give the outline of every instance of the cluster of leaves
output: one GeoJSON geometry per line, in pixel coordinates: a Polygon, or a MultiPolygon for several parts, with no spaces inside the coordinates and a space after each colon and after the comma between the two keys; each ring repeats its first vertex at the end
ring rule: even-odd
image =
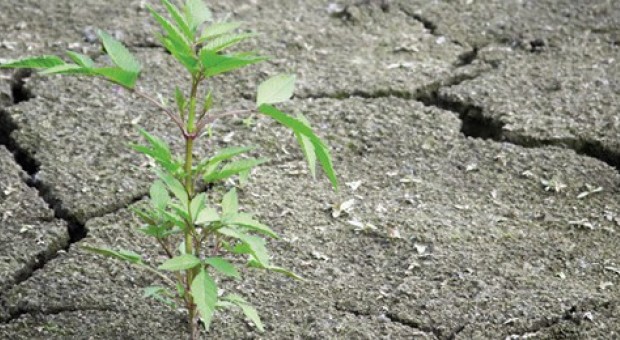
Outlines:
{"type": "MultiPolygon", "coordinates": [[[[236,294],[219,295],[216,278],[240,279],[238,256],[245,257],[247,267],[274,271],[299,279],[297,275],[270,263],[264,237],[278,238],[272,229],[258,221],[250,214],[239,211],[237,191],[234,187],[224,195],[219,203],[210,204],[206,193],[196,193],[197,182],[216,183],[236,176],[245,181],[253,168],[268,161],[262,158],[241,157],[254,147],[235,147],[223,149],[194,164],[192,153],[194,143],[215,119],[227,117],[227,112],[210,112],[214,99],[210,91],[200,95],[200,85],[206,79],[268,59],[250,52],[227,52],[230,48],[251,37],[252,33],[238,32],[241,22],[214,22],[211,12],[201,0],[187,0],[181,9],[168,0],[161,0],[171,19],[166,18],[149,6],[150,13],[164,31],[156,37],[176,60],[185,67],[193,80],[188,94],[176,88],[173,108],[138,90],[136,86],[141,70],[140,64],[125,46],[103,31],[97,32],[113,66],[99,66],[88,56],[69,51],[67,55],[72,63],[55,56],[43,56],[11,61],[0,66],[0,68],[29,68],[40,69],[40,74],[65,74],[101,77],[151,101],[178,125],[186,144],[185,157],[176,157],[164,141],[140,129],[147,145],[132,145],[133,149],[153,159],[157,165],[156,172],[158,179],[150,188],[150,203],[147,207],[133,210],[144,223],[140,231],[156,240],[169,258],[155,269],[144,262],[141,255],[129,251],[90,247],[84,249],[124,261],[153,272],[169,283],[174,292],[162,286],[148,287],[144,294],[176,308],[180,300],[189,311],[190,324],[195,326],[198,314],[204,325],[208,328],[216,309],[238,307],[261,331],[263,327],[255,309],[242,297],[236,294]],[[203,102],[198,104],[198,97],[204,96],[203,102]]],[[[314,177],[317,160],[336,190],[338,184],[327,145],[315,133],[304,116],[291,117],[272,105],[291,99],[296,78],[292,75],[281,74],[268,79],[258,87],[255,109],[246,111],[257,111],[272,118],[293,131],[314,177]]]]}

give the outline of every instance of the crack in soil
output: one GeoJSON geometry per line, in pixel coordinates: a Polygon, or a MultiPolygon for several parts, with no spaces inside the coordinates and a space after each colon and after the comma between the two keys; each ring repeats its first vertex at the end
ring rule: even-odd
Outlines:
{"type": "Polygon", "coordinates": [[[528,335],[534,335],[546,329],[551,328],[561,323],[566,322],[572,323],[579,325],[583,322],[591,322],[587,315],[592,312],[597,312],[602,309],[610,309],[619,301],[613,300],[608,301],[604,301],[591,306],[583,305],[585,306],[574,305],[557,316],[542,319],[536,322],[532,326],[525,329],[516,334],[507,335],[506,339],[519,339],[528,335]]]}
{"type": "Polygon", "coordinates": [[[418,13],[413,12],[405,7],[401,4],[400,6],[400,10],[408,16],[422,24],[424,28],[428,30],[430,34],[434,35],[438,35],[436,31],[437,31],[438,26],[434,22],[429,19],[424,17],[418,13]]]}
{"type": "MultiPolygon", "coordinates": [[[[404,320],[397,318],[393,317],[391,313],[383,314],[388,321],[394,323],[402,325],[415,331],[434,334],[436,337],[441,338],[433,327],[426,326],[415,322],[411,322],[408,320],[404,320]]],[[[348,308],[345,306],[343,306],[339,303],[337,303],[333,306],[336,310],[341,312],[351,314],[357,317],[371,317],[374,315],[369,312],[363,311],[353,308],[348,308]]]]}
{"type": "MultiPolygon", "coordinates": [[[[81,223],[75,215],[62,206],[62,201],[53,195],[50,187],[36,179],[41,166],[32,155],[18,145],[10,134],[18,128],[8,113],[0,108],[0,144],[6,147],[14,156],[16,163],[30,176],[25,182],[29,187],[34,188],[47,205],[54,213],[55,218],[66,222],[69,242],[56,248],[49,247],[44,251],[35,255],[35,257],[22,272],[18,273],[13,283],[5,290],[9,290],[32,277],[36,271],[41,269],[49,262],[58,256],[61,250],[68,252],[73,244],[78,242],[87,236],[88,231],[85,227],[85,223],[81,223]]],[[[11,80],[11,90],[13,98],[13,105],[32,99],[34,95],[25,87],[25,80],[32,75],[32,70],[24,69],[17,71],[11,80]]],[[[127,206],[121,206],[104,212],[99,216],[94,216],[90,218],[99,217],[119,210],[127,206]]],[[[140,200],[145,195],[142,194],[132,200],[129,205],[140,200]]],[[[0,305],[4,305],[4,301],[0,300],[0,305]]]]}
{"type": "Polygon", "coordinates": [[[42,310],[32,310],[25,308],[21,308],[11,312],[8,318],[4,320],[0,321],[0,324],[8,324],[18,319],[24,315],[40,315],[44,316],[57,315],[67,313],[82,311],[88,311],[111,312],[118,312],[120,311],[112,306],[87,306],[89,307],[81,306],[76,306],[67,305],[63,306],[56,306],[42,310]]]}
{"type": "MultiPolygon", "coordinates": [[[[358,97],[356,98],[372,99],[393,97],[402,99],[419,101],[426,104],[426,99],[434,97],[442,87],[447,87],[457,85],[465,81],[474,79],[481,75],[482,71],[472,74],[457,74],[446,79],[440,80],[418,88],[412,91],[408,90],[386,89],[381,89],[374,91],[361,90],[329,92],[322,92],[301,96],[295,96],[299,99],[335,99],[340,100],[358,97]]],[[[426,105],[429,106],[436,106],[434,105],[426,105]]]]}
{"type": "Polygon", "coordinates": [[[419,98],[420,102],[428,106],[431,106],[456,113],[462,122],[461,131],[465,136],[490,140],[512,144],[527,148],[542,148],[548,146],[554,146],[573,150],[578,154],[594,158],[611,166],[620,172],[620,152],[603,145],[600,141],[583,139],[578,137],[553,139],[537,138],[512,132],[504,129],[505,124],[502,121],[485,115],[483,107],[459,101],[453,100],[439,94],[439,87],[436,91],[427,92],[426,95],[419,98]]]}

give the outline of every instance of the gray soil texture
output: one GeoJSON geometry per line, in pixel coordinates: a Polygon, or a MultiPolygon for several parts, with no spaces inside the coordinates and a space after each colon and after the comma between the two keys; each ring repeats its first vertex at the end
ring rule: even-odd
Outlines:
{"type": "MultiPolygon", "coordinates": [[[[258,83],[279,72],[295,72],[298,81],[294,99],[281,106],[285,112],[305,115],[329,144],[342,188],[335,194],[324,176],[312,180],[294,135],[266,117],[257,116],[250,122],[237,118],[216,122],[213,137],[198,145],[196,153],[203,155],[225,146],[257,145],[253,154],[271,158],[239,191],[241,205],[283,237],[268,242],[273,262],[305,277],[300,282],[272,273],[244,268],[241,280],[220,280],[222,290],[242,294],[258,309],[266,328],[264,334],[238,312],[218,313],[204,339],[620,339],[620,1],[528,0],[207,0],[217,19],[243,20],[246,27],[261,33],[243,46],[273,57],[267,62],[212,80],[217,109],[250,107],[258,83]]],[[[155,242],[137,231],[140,223],[129,209],[143,204],[153,178],[152,162],[128,149],[129,142],[140,142],[138,126],[168,141],[178,153],[184,148],[173,124],[148,103],[101,80],[55,76],[43,77],[31,72],[0,70],[0,339],[187,339],[186,313],[142,297],[142,288],[163,283],[154,275],[82,250],[81,244],[137,251],[154,267],[166,258],[155,242]]],[[[163,6],[156,0],[0,0],[0,61],[40,54],[59,54],[68,49],[87,54],[106,64],[95,31],[102,28],[124,42],[144,65],[139,88],[171,99],[175,85],[186,86],[189,78],[152,36],[159,29],[145,8],[148,3],[161,10],[163,6]]],[[[233,184],[229,182],[209,188],[209,196],[217,200],[233,184]]]]}

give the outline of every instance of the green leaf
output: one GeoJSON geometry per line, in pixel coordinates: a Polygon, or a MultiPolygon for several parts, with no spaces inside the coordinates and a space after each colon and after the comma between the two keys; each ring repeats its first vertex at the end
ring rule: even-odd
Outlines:
{"type": "Polygon", "coordinates": [[[168,51],[193,75],[200,71],[200,67],[198,59],[194,55],[192,51],[185,51],[185,47],[182,45],[177,47],[169,38],[156,34],[157,39],[161,42],[168,51]]]}
{"type": "Polygon", "coordinates": [[[205,4],[203,0],[187,0],[184,10],[186,20],[192,32],[196,32],[197,28],[202,24],[207,21],[212,21],[212,13],[209,9],[205,4]]]}
{"type": "Polygon", "coordinates": [[[236,214],[238,210],[238,200],[236,190],[235,188],[232,188],[229,192],[224,195],[222,201],[221,206],[222,204],[222,214],[225,215],[229,215],[236,214]]]}
{"type": "Polygon", "coordinates": [[[144,222],[148,224],[152,225],[156,224],[156,217],[151,215],[154,212],[150,211],[146,211],[132,207],[128,208],[134,213],[144,222]]]}
{"type": "Polygon", "coordinates": [[[185,188],[181,182],[168,173],[156,169],[156,173],[160,179],[162,179],[168,188],[173,194],[181,203],[183,207],[188,207],[189,199],[188,194],[185,188]]]}
{"type": "Polygon", "coordinates": [[[179,229],[183,230],[187,227],[185,223],[183,218],[178,216],[178,212],[175,212],[176,214],[166,211],[162,211],[162,216],[166,222],[167,222],[178,227],[179,229]]]}
{"type": "Polygon", "coordinates": [[[269,267],[269,256],[265,244],[265,240],[259,237],[247,234],[229,227],[222,227],[217,230],[217,233],[231,238],[237,239],[242,242],[230,250],[237,254],[248,254],[258,263],[263,267],[269,267]]]}
{"type": "MultiPolygon", "coordinates": [[[[295,136],[301,148],[305,158],[307,161],[312,177],[316,180],[316,156],[313,144],[312,143],[309,138],[304,135],[300,133],[295,132],[295,136]]],[[[310,128],[311,128],[310,124],[306,117],[301,114],[300,113],[297,117],[298,120],[303,123],[310,128]]]]}
{"type": "Polygon", "coordinates": [[[268,159],[264,158],[257,159],[253,158],[247,158],[231,162],[222,167],[221,170],[212,172],[207,174],[203,179],[207,182],[213,182],[219,180],[225,179],[232,176],[251,169],[255,167],[268,161],[268,159]]]}
{"type": "Polygon", "coordinates": [[[192,55],[192,50],[189,42],[184,35],[180,32],[178,28],[169,21],[163,17],[150,6],[146,6],[151,13],[154,18],[160,25],[163,29],[166,34],[168,39],[169,45],[164,44],[169,51],[174,54],[174,52],[185,55],[192,55]]]}
{"type": "Polygon", "coordinates": [[[184,116],[185,108],[185,98],[181,90],[177,87],[175,87],[175,99],[177,104],[177,108],[179,113],[182,117],[184,116]]]}
{"type": "Polygon", "coordinates": [[[205,70],[205,75],[208,77],[214,76],[222,73],[231,71],[242,67],[260,62],[265,60],[268,58],[251,55],[221,55],[207,49],[202,48],[200,52],[200,60],[205,70]]]}
{"type": "Polygon", "coordinates": [[[238,306],[242,311],[254,324],[260,332],[264,332],[264,326],[258,315],[256,309],[249,304],[244,298],[238,295],[234,294],[230,294],[223,297],[223,299],[232,303],[238,306]]]}
{"type": "Polygon", "coordinates": [[[77,64],[83,67],[87,68],[91,68],[94,66],[94,62],[89,56],[71,51],[66,51],[66,54],[77,64]]]}
{"type": "Polygon", "coordinates": [[[190,213],[194,221],[196,221],[197,217],[198,217],[200,212],[205,208],[205,203],[206,197],[205,193],[201,193],[192,199],[190,206],[190,213]]]}
{"type": "Polygon", "coordinates": [[[217,162],[228,160],[240,154],[254,150],[256,147],[251,146],[253,147],[232,147],[221,149],[218,153],[211,157],[211,158],[207,161],[212,163],[217,162]]]}
{"type": "Polygon", "coordinates": [[[205,259],[205,263],[211,266],[216,270],[224,275],[238,279],[240,279],[240,275],[235,266],[228,261],[220,257],[212,257],[205,259]]]}
{"type": "Polygon", "coordinates": [[[238,225],[269,236],[278,239],[278,235],[269,227],[253,219],[251,215],[246,213],[239,213],[229,216],[227,216],[223,222],[224,224],[229,225],[238,225]]]}
{"type": "Polygon", "coordinates": [[[129,73],[136,74],[136,76],[140,73],[141,67],[139,63],[135,58],[124,45],[105,32],[100,30],[98,34],[101,40],[106,51],[116,66],[129,73]]]}
{"type": "Polygon", "coordinates": [[[63,60],[56,56],[48,55],[43,55],[45,56],[29,57],[17,60],[10,60],[0,65],[0,68],[31,68],[35,69],[40,68],[49,68],[65,64],[63,60]]]}
{"type": "Polygon", "coordinates": [[[260,263],[256,260],[255,259],[251,259],[248,263],[248,267],[253,268],[263,269],[279,273],[291,278],[298,280],[303,281],[304,279],[296,274],[284,268],[275,266],[265,266],[260,263]]]}
{"type": "Polygon", "coordinates": [[[247,183],[249,179],[251,172],[251,170],[244,170],[246,171],[241,171],[239,174],[239,185],[242,187],[244,187],[247,183]]]}
{"type": "Polygon", "coordinates": [[[90,252],[114,258],[135,264],[142,264],[142,260],[140,255],[136,253],[131,251],[123,250],[116,251],[109,249],[105,248],[101,248],[84,245],[82,245],[81,248],[90,252]]]}
{"type": "Polygon", "coordinates": [[[203,110],[204,112],[208,112],[211,108],[213,104],[213,101],[212,90],[209,90],[209,91],[205,97],[205,98],[203,106],[203,110]]]}
{"type": "Polygon", "coordinates": [[[168,0],[162,0],[163,3],[171,16],[183,34],[184,34],[188,41],[192,41],[194,38],[194,36],[190,29],[188,24],[178,8],[168,0]]]}
{"type": "Polygon", "coordinates": [[[338,181],[333,166],[330,154],[328,149],[322,140],[316,136],[312,130],[302,122],[294,118],[283,113],[272,106],[267,104],[263,104],[259,107],[259,111],[271,117],[280,123],[292,129],[295,133],[299,133],[307,137],[308,137],[314,148],[315,153],[324,171],[330,180],[332,185],[335,190],[338,190],[338,181]]]}
{"type": "Polygon", "coordinates": [[[149,225],[138,229],[138,230],[146,235],[154,237],[158,239],[161,239],[180,232],[182,231],[179,229],[171,229],[163,225],[149,225]]]}
{"type": "Polygon", "coordinates": [[[225,34],[238,28],[242,25],[242,22],[222,22],[218,23],[215,23],[204,28],[202,35],[198,41],[200,44],[206,40],[225,34]]]}
{"type": "Polygon", "coordinates": [[[97,68],[90,70],[94,73],[100,75],[117,84],[130,89],[134,88],[135,85],[139,76],[139,73],[128,71],[118,67],[107,67],[105,68],[97,68]]]}
{"type": "Polygon", "coordinates": [[[292,97],[296,78],[295,75],[281,74],[282,75],[277,75],[265,81],[258,87],[257,100],[257,106],[264,104],[279,103],[287,100],[292,97]]]}
{"type": "Polygon", "coordinates": [[[85,68],[74,64],[63,64],[59,65],[39,71],[39,74],[43,75],[60,74],[94,74],[91,70],[85,68]]]}
{"type": "Polygon", "coordinates": [[[218,298],[218,290],[215,282],[202,267],[199,273],[192,282],[191,287],[191,293],[205,327],[208,331],[215,310],[218,298]]]}
{"type": "Polygon", "coordinates": [[[200,212],[197,217],[195,223],[199,225],[204,225],[219,221],[220,217],[216,210],[212,207],[207,207],[200,212]]]}
{"type": "Polygon", "coordinates": [[[182,254],[184,255],[177,256],[173,258],[169,259],[157,268],[161,270],[174,271],[179,271],[191,269],[201,265],[201,261],[195,256],[191,254],[182,254]]]}
{"type": "Polygon", "coordinates": [[[214,38],[206,43],[202,48],[210,51],[218,52],[235,45],[251,37],[256,35],[253,33],[242,33],[236,34],[224,35],[214,38]]]}
{"type": "MultiPolygon", "coordinates": [[[[265,240],[261,238],[256,236],[239,233],[241,236],[240,240],[243,242],[234,247],[234,252],[240,254],[249,254],[264,267],[269,267],[269,257],[267,249],[265,245],[266,244],[265,240]]],[[[223,227],[220,231],[224,229],[223,227]]]]}
{"type": "Polygon", "coordinates": [[[144,288],[143,298],[152,298],[157,301],[161,302],[169,306],[174,308],[176,306],[175,302],[167,297],[171,297],[172,295],[166,288],[159,286],[149,286],[149,287],[144,288]]]}
{"type": "Polygon", "coordinates": [[[170,200],[170,197],[164,183],[158,180],[151,185],[150,189],[150,193],[151,201],[154,207],[160,210],[165,210],[170,200]]]}
{"type": "Polygon", "coordinates": [[[139,133],[148,141],[154,152],[155,158],[159,160],[171,161],[172,157],[171,152],[169,147],[165,141],[149,133],[145,130],[140,128],[139,133]]]}

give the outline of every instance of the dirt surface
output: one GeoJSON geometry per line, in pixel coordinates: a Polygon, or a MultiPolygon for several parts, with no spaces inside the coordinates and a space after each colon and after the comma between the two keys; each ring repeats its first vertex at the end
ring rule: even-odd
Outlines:
{"type": "MultiPolygon", "coordinates": [[[[275,57],[270,62],[213,82],[219,106],[239,108],[250,105],[255,85],[273,73],[295,70],[299,80],[295,99],[284,108],[292,114],[303,113],[329,142],[343,189],[333,194],[326,180],[312,181],[293,136],[266,118],[258,117],[249,126],[238,119],[217,123],[214,139],[199,146],[199,154],[226,145],[259,145],[258,154],[272,158],[240,192],[241,204],[284,237],[269,242],[274,263],[294,270],[307,280],[298,282],[273,274],[245,270],[242,281],[221,281],[224,291],[243,293],[257,308],[267,328],[261,335],[241,314],[218,314],[207,338],[318,339],[557,339],[612,339],[620,336],[620,216],[619,57],[620,7],[616,1],[577,2],[573,1],[354,1],[210,1],[216,16],[242,20],[262,34],[248,46],[275,57]],[[352,209],[334,218],[332,206],[353,200],[352,209]]],[[[153,265],[164,259],[155,244],[135,231],[138,223],[127,208],[141,204],[152,176],[149,162],[128,150],[127,143],[138,140],[137,125],[179,146],[173,127],[149,105],[98,80],[33,75],[1,71],[0,80],[0,339],[186,339],[185,314],[141,297],[142,288],[159,282],[156,277],[80,250],[82,244],[123,248],[142,253],[153,265]]],[[[106,63],[92,34],[96,28],[106,29],[128,44],[146,67],[139,87],[170,97],[174,84],[185,84],[186,77],[149,35],[156,28],[145,9],[145,1],[3,1],[0,5],[0,61],[35,54],[53,54],[68,49],[84,52],[106,63]]],[[[214,187],[210,194],[217,199],[228,185],[214,187]]]]}

